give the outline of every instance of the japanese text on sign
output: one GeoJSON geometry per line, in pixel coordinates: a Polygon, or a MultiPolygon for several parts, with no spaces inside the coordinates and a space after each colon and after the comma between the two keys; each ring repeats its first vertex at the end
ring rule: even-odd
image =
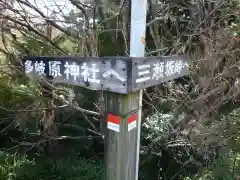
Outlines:
{"type": "Polygon", "coordinates": [[[72,84],[85,87],[96,90],[107,90],[124,94],[159,84],[188,74],[188,59],[178,56],[164,56],[162,57],[142,57],[138,58],[132,57],[109,57],[97,58],[91,57],[87,58],[79,57],[76,58],[72,57],[25,57],[23,61],[25,69],[25,73],[30,76],[35,74],[39,76],[52,76],[54,83],[72,84]]]}
{"type": "MultiPolygon", "coordinates": [[[[65,71],[61,72],[61,62],[59,61],[50,61],[48,62],[48,66],[42,61],[38,62],[39,61],[33,62],[29,60],[25,61],[25,72],[28,74],[32,72],[34,72],[39,75],[45,75],[46,69],[48,67],[48,71],[50,76],[56,77],[60,77],[64,74],[67,80],[69,80],[71,76],[76,82],[77,78],[78,78],[82,77],[84,81],[87,81],[93,83],[100,83],[100,79],[97,79],[97,73],[99,73],[99,68],[95,65],[97,64],[91,64],[91,66],[89,66],[85,61],[81,66],[72,61],[72,63],[66,62],[64,65],[64,70],[65,71]]],[[[115,75],[119,80],[123,81],[126,80],[113,70],[111,70],[111,74],[115,75]]],[[[103,76],[104,78],[106,73],[108,73],[108,70],[103,76]]]]}
{"type": "Polygon", "coordinates": [[[188,67],[188,65],[187,63],[182,61],[183,60],[169,60],[165,61],[161,61],[153,63],[149,62],[149,64],[138,65],[137,70],[138,70],[137,74],[136,83],[140,83],[145,82],[151,80],[158,80],[175,75],[180,74],[184,68],[188,67]]]}
{"type": "Polygon", "coordinates": [[[51,76],[53,79],[53,83],[70,84],[89,88],[95,90],[109,90],[115,92],[123,93],[127,93],[127,63],[125,62],[129,60],[129,57],[124,57],[114,58],[110,57],[102,58],[87,57],[89,58],[79,57],[48,57],[24,57],[23,61],[25,72],[28,76],[35,76],[33,75],[42,76],[51,76]]]}

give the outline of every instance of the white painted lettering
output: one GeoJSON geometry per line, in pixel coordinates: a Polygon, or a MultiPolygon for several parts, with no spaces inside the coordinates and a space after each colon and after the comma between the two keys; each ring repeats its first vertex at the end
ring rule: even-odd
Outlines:
{"type": "Polygon", "coordinates": [[[24,65],[25,65],[25,72],[28,73],[32,72],[33,70],[33,68],[32,61],[27,60],[24,65]]]}
{"type": "Polygon", "coordinates": [[[103,75],[104,78],[105,76],[105,78],[111,75],[114,76],[122,82],[125,82],[127,80],[124,78],[115,71],[111,69],[111,70],[106,71],[103,75]]]}
{"type": "Polygon", "coordinates": [[[61,62],[57,61],[50,61],[49,64],[49,74],[55,77],[59,76],[63,76],[62,75],[60,71],[60,68],[61,62]]]}
{"type": "Polygon", "coordinates": [[[84,71],[80,74],[83,76],[85,82],[89,81],[88,82],[96,83],[100,83],[100,79],[96,79],[96,73],[100,71],[98,70],[100,69],[96,68],[96,64],[92,64],[92,65],[91,69],[90,66],[89,68],[86,62],[85,61],[81,67],[81,69],[84,71]],[[92,78],[89,78],[90,77],[92,78]]]}
{"type": "Polygon", "coordinates": [[[175,64],[173,60],[170,60],[166,62],[165,69],[165,74],[166,76],[170,76],[174,75],[175,71],[174,73],[175,65],[174,67],[175,64]]]}
{"type": "Polygon", "coordinates": [[[35,68],[35,72],[39,75],[44,75],[45,73],[45,63],[42,62],[44,61],[40,61],[40,64],[39,62],[35,62],[34,66],[35,68]]]}
{"type": "Polygon", "coordinates": [[[159,79],[164,77],[164,62],[157,62],[157,63],[153,65],[153,72],[152,79],[155,80],[159,80],[159,79]]]}
{"type": "Polygon", "coordinates": [[[177,60],[175,63],[175,65],[174,72],[180,74],[183,68],[183,64],[184,65],[182,61],[181,60],[177,60]]]}
{"type": "Polygon", "coordinates": [[[139,75],[140,77],[136,79],[136,83],[139,83],[147,81],[151,79],[150,76],[150,72],[149,68],[151,68],[151,65],[149,64],[145,64],[143,65],[138,65],[138,71],[139,69],[138,73],[138,77],[139,75]],[[145,78],[144,76],[145,74],[145,78]]]}
{"type": "Polygon", "coordinates": [[[74,62],[71,64],[70,65],[67,61],[64,66],[65,68],[64,74],[65,74],[67,79],[69,79],[70,76],[74,76],[73,77],[76,82],[77,77],[80,76],[80,69],[79,65],[78,65],[74,62]]]}

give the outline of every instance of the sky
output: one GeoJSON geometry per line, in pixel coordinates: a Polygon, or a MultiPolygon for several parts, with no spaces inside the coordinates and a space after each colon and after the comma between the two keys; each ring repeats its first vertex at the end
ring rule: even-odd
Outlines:
{"type": "Polygon", "coordinates": [[[43,11],[46,15],[50,15],[53,11],[59,12],[63,11],[62,12],[66,14],[72,9],[73,9],[73,5],[67,0],[29,0],[29,2],[33,4],[43,11]]]}
{"type": "MultiPolygon", "coordinates": [[[[63,20],[63,16],[67,15],[72,9],[77,9],[68,1],[70,0],[25,0],[28,1],[40,10],[48,17],[54,14],[57,21],[56,22],[56,23],[60,24],[58,23],[62,24],[63,20]]],[[[21,10],[24,9],[24,12],[27,12],[27,16],[30,17],[33,22],[41,22],[45,20],[36,12],[32,9],[16,2],[14,5],[14,7],[21,10]]]]}
{"type": "MultiPolygon", "coordinates": [[[[28,1],[33,5],[43,12],[45,15],[49,17],[50,16],[54,13],[57,17],[57,19],[61,20],[62,19],[61,17],[68,14],[72,9],[77,9],[68,1],[70,0],[25,0],[28,1]]],[[[40,15],[32,9],[16,2],[14,5],[15,8],[20,9],[25,9],[25,12],[26,10],[28,16],[35,17],[40,17],[37,19],[41,20],[40,15]]]]}

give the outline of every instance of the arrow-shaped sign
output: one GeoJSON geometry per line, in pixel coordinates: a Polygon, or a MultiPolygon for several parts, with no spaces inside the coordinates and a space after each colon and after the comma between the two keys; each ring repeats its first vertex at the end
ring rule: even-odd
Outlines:
{"type": "Polygon", "coordinates": [[[127,80],[118,74],[118,73],[111,69],[111,70],[106,71],[103,75],[104,79],[105,78],[111,75],[114,76],[122,82],[125,82],[127,80]]]}

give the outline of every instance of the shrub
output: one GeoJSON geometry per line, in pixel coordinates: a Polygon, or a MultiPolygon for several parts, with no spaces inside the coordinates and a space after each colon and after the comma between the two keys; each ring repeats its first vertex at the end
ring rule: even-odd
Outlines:
{"type": "Polygon", "coordinates": [[[0,151],[0,179],[3,180],[54,180],[52,179],[61,180],[99,180],[103,179],[103,167],[101,161],[95,160],[80,159],[73,155],[73,156],[65,158],[60,159],[55,161],[46,159],[37,160],[28,160],[26,156],[20,156],[16,154],[10,154],[0,151]]]}
{"type": "Polygon", "coordinates": [[[17,177],[23,177],[25,173],[26,175],[30,169],[31,171],[31,167],[35,165],[34,161],[31,161],[26,158],[26,156],[19,157],[17,154],[9,154],[2,151],[0,151],[0,179],[3,180],[11,180],[20,179],[17,177]]]}

